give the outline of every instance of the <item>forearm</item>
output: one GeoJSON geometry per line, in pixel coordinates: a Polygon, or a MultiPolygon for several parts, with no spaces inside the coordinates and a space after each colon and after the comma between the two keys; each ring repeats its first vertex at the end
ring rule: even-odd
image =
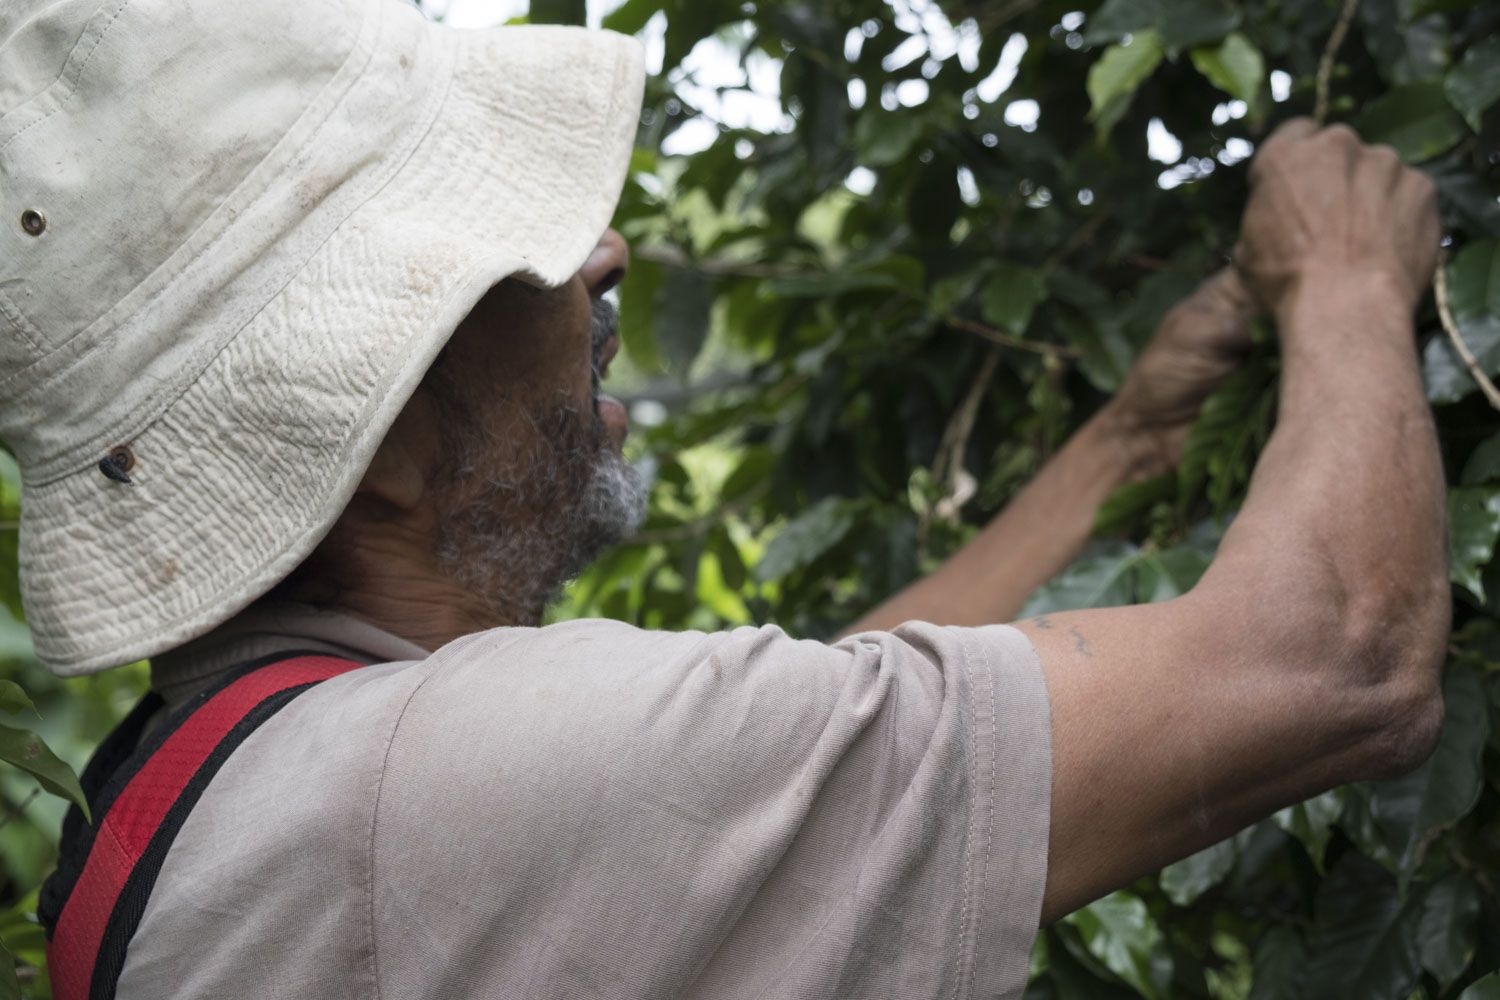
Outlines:
{"type": "Polygon", "coordinates": [[[863,617],[846,632],[893,628],[910,619],[940,624],[973,626],[1011,621],[1030,593],[1069,563],[1089,538],[1098,508],[1117,486],[1161,471],[1160,451],[1128,426],[1109,405],[1082,427],[1016,498],[969,543],[930,574],[909,586],[863,617]]]}
{"type": "Polygon", "coordinates": [[[1436,684],[1434,656],[1447,627],[1448,600],[1443,479],[1436,438],[1418,371],[1408,304],[1376,278],[1345,275],[1305,281],[1280,312],[1284,366],[1278,426],[1256,468],[1248,498],[1199,591],[1220,602],[1236,627],[1261,637],[1278,636],[1282,656],[1343,675],[1334,680],[1375,689],[1436,684]]]}

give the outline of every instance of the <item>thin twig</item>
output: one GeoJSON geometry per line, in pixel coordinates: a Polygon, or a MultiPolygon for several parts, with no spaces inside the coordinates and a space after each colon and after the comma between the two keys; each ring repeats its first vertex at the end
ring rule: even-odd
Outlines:
{"type": "Polygon", "coordinates": [[[20,816],[41,793],[41,788],[35,788],[20,804],[10,806],[3,817],[0,817],[0,829],[2,829],[20,816]]]}
{"type": "MultiPolygon", "coordinates": [[[[957,516],[957,509],[969,498],[961,496],[960,481],[964,468],[964,458],[976,421],[980,405],[992,381],[1000,359],[1000,351],[993,346],[985,356],[966,395],[952,416],[944,432],[934,472],[948,484],[944,500],[953,505],[951,516],[957,516]]],[[[939,515],[944,516],[945,512],[939,509],[939,515]]]]}
{"type": "Polygon", "coordinates": [[[977,491],[977,482],[964,466],[964,457],[975,426],[980,405],[993,380],[1000,358],[1000,348],[991,346],[963,399],[951,415],[942,435],[932,467],[933,478],[944,486],[943,497],[919,515],[917,529],[917,545],[920,562],[925,562],[928,552],[928,542],[932,521],[936,519],[956,523],[963,507],[977,491]]]}
{"type": "Polygon", "coordinates": [[[1360,0],[1346,0],[1332,31],[1319,63],[1316,78],[1316,94],[1313,120],[1320,126],[1325,122],[1329,108],[1329,90],[1331,77],[1337,54],[1344,40],[1358,6],[1360,0]]]}
{"type": "Polygon", "coordinates": [[[694,520],[652,531],[643,531],[626,539],[622,544],[628,546],[638,546],[679,542],[701,537],[731,517],[745,512],[768,493],[771,485],[769,481],[763,481],[737,500],[722,506],[694,520]]]}
{"type": "Polygon", "coordinates": [[[1461,335],[1450,309],[1444,262],[1440,262],[1434,277],[1434,293],[1442,326],[1459,356],[1493,408],[1500,410],[1500,391],[1483,370],[1478,361],[1461,335]]]}
{"type": "Polygon", "coordinates": [[[802,278],[809,276],[809,271],[803,268],[723,260],[714,258],[693,258],[678,248],[667,246],[632,248],[632,256],[636,259],[714,276],[772,279],[802,278]]]}
{"type": "Polygon", "coordinates": [[[976,335],[997,345],[1053,357],[1071,359],[1079,357],[1079,352],[1067,346],[1032,340],[1011,335],[980,322],[962,317],[955,314],[950,314],[943,317],[942,322],[952,328],[976,335]]]}
{"type": "Polygon", "coordinates": [[[1091,241],[1098,231],[1108,220],[1112,213],[1108,210],[1100,210],[1095,213],[1085,222],[1074,230],[1067,240],[1043,262],[1041,270],[1048,275],[1077,250],[1091,241]]]}
{"type": "Polygon", "coordinates": [[[987,17],[983,17],[983,34],[989,36],[996,32],[1003,26],[1013,19],[1026,13],[1039,4],[1041,0],[1011,0],[1011,2],[1001,5],[987,17]]]}

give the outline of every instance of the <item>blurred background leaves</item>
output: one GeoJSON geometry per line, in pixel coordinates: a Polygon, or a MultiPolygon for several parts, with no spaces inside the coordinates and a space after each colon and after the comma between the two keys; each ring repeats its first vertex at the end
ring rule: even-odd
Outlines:
{"type": "MultiPolygon", "coordinates": [[[[1314,109],[1317,72],[1343,0],[1070,0],[753,0],[534,0],[532,9],[495,1],[483,18],[599,24],[643,37],[652,69],[635,157],[616,221],[636,250],[621,296],[623,352],[611,383],[636,420],[632,454],[655,472],[650,515],[641,535],[585,572],[554,616],[604,615],[653,628],[722,628],[770,620],[801,636],[826,637],[960,547],[1112,392],[1166,310],[1227,259],[1245,197],[1247,159],[1277,122],[1314,109]]],[[[1456,611],[1444,692],[1449,714],[1438,753],[1412,776],[1338,789],[1293,807],[1067,918],[1038,936],[1028,998],[1448,999],[1500,998],[1500,564],[1500,423],[1426,302],[1418,317],[1418,340],[1448,468],[1456,611]]],[[[1450,245],[1446,273],[1455,325],[1486,374],[1500,369],[1500,0],[1361,0],[1329,74],[1330,116],[1397,150],[1437,182],[1450,245]]],[[[1030,598],[1027,612],[1167,599],[1190,589],[1210,560],[1275,419],[1275,340],[1264,329],[1255,356],[1205,406],[1177,473],[1124,489],[1105,505],[1085,555],[1030,598]]],[[[72,682],[50,678],[31,657],[13,571],[20,485],[13,465],[0,459],[0,676],[27,694],[0,684],[3,723],[35,734],[74,767],[145,686],[143,666],[72,682]]],[[[22,769],[0,767],[0,941],[21,959],[21,988],[48,996],[33,891],[52,863],[63,804],[22,769]]],[[[429,0],[429,14],[472,24],[484,0],[429,0]]]]}

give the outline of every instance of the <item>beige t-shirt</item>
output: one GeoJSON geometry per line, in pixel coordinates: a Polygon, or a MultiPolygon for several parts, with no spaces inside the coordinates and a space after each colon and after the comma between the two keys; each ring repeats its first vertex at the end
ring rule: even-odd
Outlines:
{"type": "Polygon", "coordinates": [[[196,805],[168,855],[126,959],[119,998],[263,998],[911,998],[1020,997],[1039,914],[1045,873],[1050,797],[1050,732],[1045,687],[1035,654],[1023,634],[1007,626],[963,629],[914,624],[829,645],[791,639],[774,626],[719,634],[647,632],[606,620],[496,630],[464,637],[433,654],[348,618],[284,606],[258,611],[156,663],[157,686],[178,701],[231,665],[275,649],[317,649],[380,662],[305,692],[239,746],[196,805]]]}

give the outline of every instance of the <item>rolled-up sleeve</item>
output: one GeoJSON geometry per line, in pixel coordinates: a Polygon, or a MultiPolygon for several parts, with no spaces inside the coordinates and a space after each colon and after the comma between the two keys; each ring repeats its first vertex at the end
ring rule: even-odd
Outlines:
{"type": "Polygon", "coordinates": [[[1037,657],[1023,634],[1006,626],[967,630],[913,624],[828,645],[791,639],[774,626],[715,634],[646,632],[617,623],[593,621],[480,633],[433,655],[391,738],[372,835],[372,933],[380,995],[391,997],[1020,997],[1045,882],[1051,774],[1049,710],[1037,657]]]}

